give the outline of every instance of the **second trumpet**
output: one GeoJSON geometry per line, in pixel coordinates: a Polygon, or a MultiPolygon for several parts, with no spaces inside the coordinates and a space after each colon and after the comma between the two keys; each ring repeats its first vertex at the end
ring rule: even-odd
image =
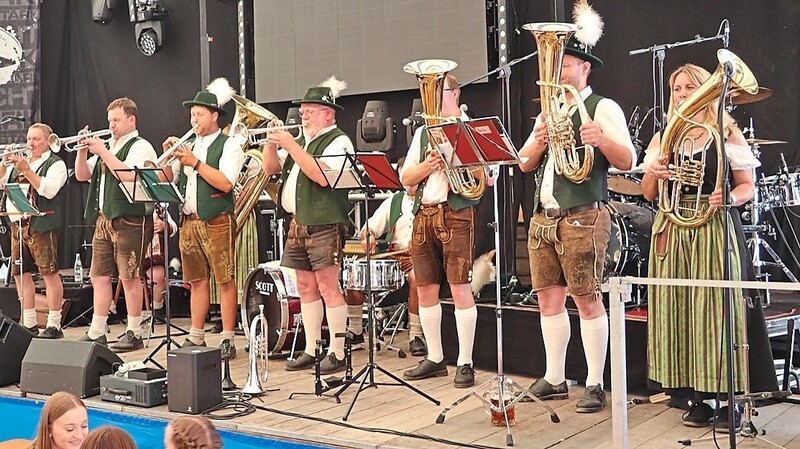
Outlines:
{"type": "Polygon", "coordinates": [[[261,139],[257,139],[256,137],[270,132],[279,131],[285,131],[300,130],[303,126],[300,124],[296,124],[292,125],[287,125],[271,127],[256,128],[248,129],[248,135],[250,143],[256,145],[262,145],[268,142],[266,138],[261,139]]]}
{"type": "Polygon", "coordinates": [[[53,153],[57,153],[61,150],[62,146],[66,152],[72,152],[87,148],[88,145],[78,143],[81,141],[88,138],[98,138],[107,143],[113,138],[113,133],[108,129],[104,129],[102,130],[94,131],[84,134],[80,134],[73,136],[61,138],[55,133],[50,134],[48,138],[48,144],[53,153]]]}

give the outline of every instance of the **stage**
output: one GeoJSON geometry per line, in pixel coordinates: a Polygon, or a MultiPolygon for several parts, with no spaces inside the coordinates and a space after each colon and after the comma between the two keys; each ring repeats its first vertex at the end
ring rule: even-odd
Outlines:
{"type": "MultiPolygon", "coordinates": [[[[313,392],[313,376],[310,371],[288,372],[283,369],[284,360],[274,359],[269,361],[269,379],[263,386],[271,391],[251,402],[262,408],[252,414],[230,420],[215,421],[215,425],[226,429],[265,435],[276,438],[318,443],[332,447],[398,448],[505,447],[505,428],[491,426],[488,416],[479,400],[471,398],[448,412],[444,424],[434,424],[440,411],[469,390],[458,390],[452,387],[453,366],[449,366],[449,376],[414,382],[416,386],[443,403],[437,406],[403,387],[383,386],[362,391],[347,422],[341,420],[354,395],[355,387],[351,387],[342,397],[342,405],[327,397],[303,396],[288,400],[290,392],[313,392]]],[[[512,428],[516,448],[611,448],[611,412],[609,408],[595,414],[575,414],[575,403],[584,391],[581,385],[572,385],[569,400],[547,402],[559,415],[561,423],[552,423],[544,409],[532,403],[516,404],[516,426],[512,428]]],[[[682,410],[668,408],[663,404],[629,405],[629,441],[632,448],[654,448],[679,447],[677,440],[711,435],[710,428],[689,428],[681,424],[682,410]]],[[[768,431],[765,437],[785,447],[800,449],[800,408],[795,405],[781,403],[758,408],[759,416],[754,419],[755,425],[768,431]]],[[[177,414],[168,411],[166,405],[148,409],[102,401],[97,396],[87,399],[87,404],[92,407],[169,420],[177,414]]],[[[383,351],[374,359],[382,367],[399,376],[403,371],[416,365],[419,359],[412,357],[400,359],[395,351],[383,351]]],[[[247,353],[243,352],[244,340],[237,336],[238,358],[231,363],[232,379],[241,387],[247,375],[247,353]]],[[[125,361],[143,360],[160,341],[152,338],[148,348],[121,355],[125,361]]],[[[65,328],[66,340],[76,340],[86,331],[85,327],[65,328]]],[[[354,370],[359,370],[366,363],[367,351],[354,351],[354,370]]],[[[490,378],[495,371],[478,367],[475,382],[480,383],[490,378]]],[[[741,445],[747,448],[767,448],[772,446],[757,440],[748,440],[741,445]]],[[[513,374],[512,378],[524,387],[534,380],[531,376],[513,374]]],[[[0,388],[0,394],[18,397],[21,393],[16,386],[0,388]]],[[[121,325],[111,325],[110,340],[121,334],[125,328],[121,325]]],[[[506,360],[521,358],[516,350],[506,347],[506,360]]],[[[219,342],[218,334],[208,334],[208,344],[215,347],[219,342]]],[[[162,350],[155,356],[158,362],[166,365],[166,351],[162,350]]],[[[188,319],[175,319],[179,326],[188,327],[188,319]]],[[[385,382],[390,380],[377,373],[376,382],[385,382]]],[[[643,397],[648,393],[634,391],[631,397],[643,397]]],[[[165,330],[161,324],[155,330],[160,336],[165,330]]],[[[696,445],[713,448],[713,443],[708,442],[696,445]]],[[[720,444],[725,445],[726,435],[720,435],[720,444]]],[[[401,335],[398,342],[407,342],[406,335],[401,335]]],[[[515,334],[509,330],[507,337],[514,338],[515,334]]]]}

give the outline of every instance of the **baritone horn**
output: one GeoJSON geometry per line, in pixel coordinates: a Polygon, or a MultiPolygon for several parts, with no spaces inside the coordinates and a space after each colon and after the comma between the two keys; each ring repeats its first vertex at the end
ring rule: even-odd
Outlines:
{"type": "Polygon", "coordinates": [[[78,144],[78,142],[88,138],[99,138],[105,143],[110,142],[113,137],[113,133],[108,129],[103,129],[73,136],[61,138],[56,133],[51,133],[48,139],[48,144],[52,153],[57,153],[61,150],[62,146],[66,152],[75,152],[86,148],[89,146],[85,144],[78,144]]]}
{"type": "MultiPolygon", "coordinates": [[[[449,60],[432,59],[428,60],[419,60],[408,63],[402,68],[405,72],[416,76],[419,83],[423,113],[421,115],[425,122],[426,128],[446,122],[445,118],[441,117],[442,97],[446,77],[448,73],[457,67],[457,63],[449,60]]],[[[444,171],[449,185],[453,192],[470,199],[479,199],[484,193],[487,183],[487,177],[484,167],[453,167],[453,159],[455,154],[448,159],[438,150],[433,137],[429,134],[431,148],[438,153],[444,162],[445,167],[444,171]]]]}
{"type": "Polygon", "coordinates": [[[566,100],[566,94],[570,93],[577,106],[582,123],[588,123],[591,119],[579,92],[572,85],[560,84],[562,64],[567,43],[577,29],[577,25],[566,23],[545,22],[524,24],[522,28],[533,33],[537,46],[540,79],[536,82],[540,87],[541,110],[547,126],[549,155],[553,158],[555,172],[573,183],[579,184],[588,179],[594,163],[594,148],[590,145],[576,146],[575,131],[566,100]],[[580,150],[583,150],[583,162],[580,150]]]}
{"type": "Polygon", "coordinates": [[[695,140],[688,136],[693,129],[703,128],[713,140],[716,148],[717,162],[715,189],[720,189],[724,181],[724,138],[717,127],[692,120],[693,116],[708,106],[719,102],[723,94],[726,66],[731,70],[730,84],[752,95],[758,91],[758,84],[752,72],[740,58],[726,49],[718,49],[717,54],[719,65],[713,74],[688,97],[674,112],[663,132],[660,145],[660,157],[667,157],[670,174],[670,179],[658,179],[659,208],[671,222],[678,226],[690,228],[696,228],[709,221],[715,210],[700,202],[701,198],[708,146],[704,145],[699,160],[693,158],[695,151],[695,140]],[[696,198],[689,204],[681,203],[686,188],[696,198]]]}
{"type": "MultiPolygon", "coordinates": [[[[268,323],[264,314],[264,305],[259,303],[259,314],[251,321],[249,329],[244,325],[248,340],[249,353],[248,360],[248,375],[245,384],[240,391],[245,394],[258,395],[265,393],[261,383],[268,380],[268,360],[267,356],[268,336],[268,323]]],[[[242,304],[242,317],[247,318],[245,300],[242,304]]]]}

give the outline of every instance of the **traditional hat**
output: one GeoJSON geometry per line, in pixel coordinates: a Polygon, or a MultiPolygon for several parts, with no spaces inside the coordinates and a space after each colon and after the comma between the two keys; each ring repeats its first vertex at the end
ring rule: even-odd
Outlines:
{"type": "Polygon", "coordinates": [[[604,24],[602,19],[599,15],[587,2],[587,0],[581,0],[575,3],[573,10],[573,20],[578,29],[574,35],[569,40],[565,49],[565,53],[576,57],[591,63],[592,69],[600,69],[603,65],[603,61],[593,54],[592,50],[602,35],[604,24]]]}
{"type": "Polygon", "coordinates": [[[220,77],[211,82],[205,89],[198,92],[192,101],[184,101],[182,106],[188,109],[196,105],[203,106],[218,112],[220,116],[226,115],[227,111],[223,107],[232,97],[235,92],[229,83],[227,79],[220,77]]]}
{"type": "Polygon", "coordinates": [[[303,98],[299,100],[295,100],[293,104],[313,103],[328,106],[340,111],[344,111],[344,107],[335,102],[342,90],[346,89],[347,83],[338,79],[334,76],[331,77],[319,85],[309,88],[303,98]]]}

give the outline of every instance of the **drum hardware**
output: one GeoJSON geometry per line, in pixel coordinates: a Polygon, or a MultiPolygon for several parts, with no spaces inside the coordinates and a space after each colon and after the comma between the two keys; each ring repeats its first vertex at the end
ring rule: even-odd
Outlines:
{"type": "Polygon", "coordinates": [[[788,141],[778,140],[769,140],[752,138],[748,138],[747,140],[746,138],[747,143],[752,146],[755,145],[759,146],[764,145],[782,144],[786,144],[787,142],[788,141]]]}
{"type": "Polygon", "coordinates": [[[238,389],[238,386],[234,382],[231,377],[230,368],[230,358],[226,356],[223,360],[223,377],[221,385],[223,391],[230,391],[238,389]]]}
{"type": "Polygon", "coordinates": [[[341,400],[336,394],[332,395],[325,395],[326,392],[344,385],[349,385],[353,382],[352,371],[352,347],[351,342],[354,335],[348,331],[343,334],[337,334],[336,337],[345,339],[345,357],[346,369],[344,377],[342,378],[332,376],[326,379],[322,379],[320,369],[320,363],[325,357],[326,353],[325,351],[326,341],[322,340],[317,340],[315,350],[314,381],[314,392],[291,392],[288,399],[292,399],[296,396],[300,396],[313,395],[319,397],[325,396],[334,398],[337,404],[341,404],[341,400]]]}

